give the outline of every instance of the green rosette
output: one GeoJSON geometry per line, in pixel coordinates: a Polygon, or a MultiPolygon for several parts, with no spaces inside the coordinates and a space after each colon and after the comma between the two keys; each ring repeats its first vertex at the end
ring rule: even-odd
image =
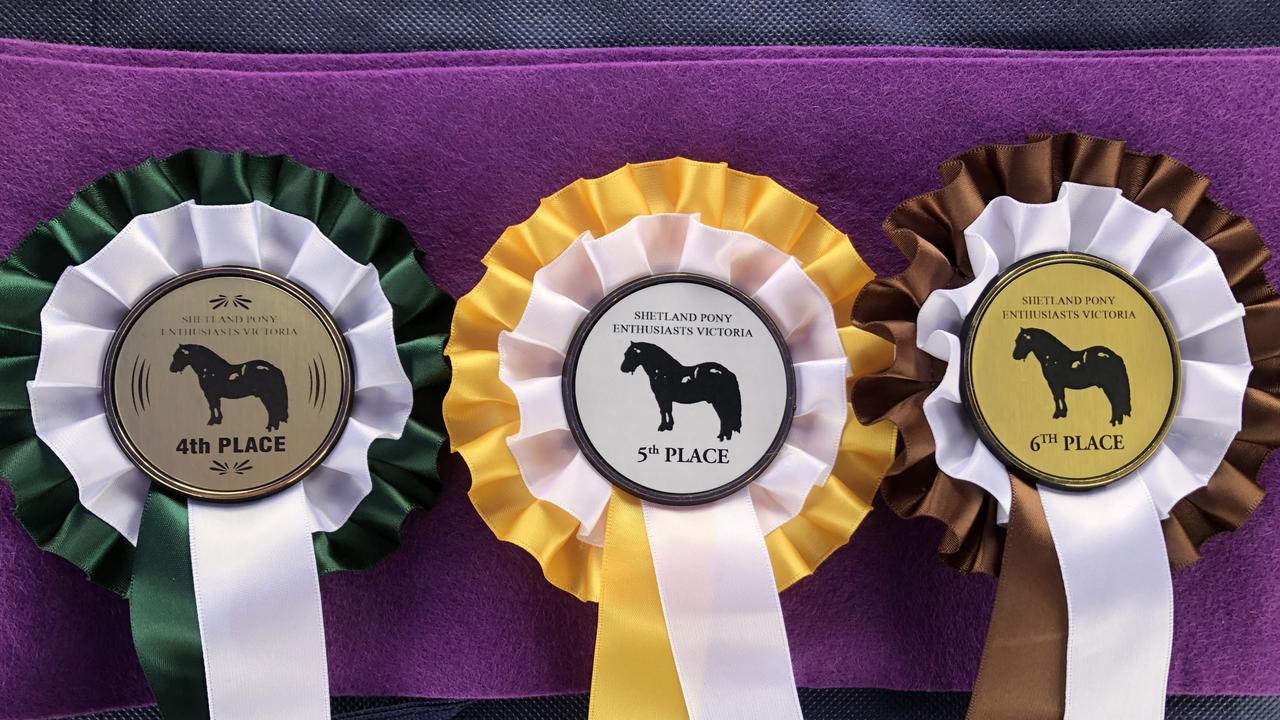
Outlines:
{"type": "Polygon", "coordinates": [[[401,526],[412,509],[432,507],[441,492],[437,458],[446,437],[440,407],[451,376],[443,354],[454,302],[428,279],[421,268],[421,254],[403,224],[368,207],[350,185],[284,157],[192,149],[104,176],[76,193],[64,212],[34,228],[0,266],[0,470],[15,495],[14,514],[39,546],[77,565],[93,581],[129,599],[135,645],[158,704],[168,717],[208,718],[200,641],[188,544],[186,499],[153,483],[143,509],[137,547],[82,504],[76,480],[54,452],[36,436],[26,384],[35,378],[41,347],[41,313],[63,271],[96,255],[137,216],[162,211],[189,201],[202,205],[237,205],[256,201],[309,220],[352,260],[377,269],[380,286],[392,308],[396,351],[414,394],[411,414],[399,439],[375,439],[367,454],[372,488],[339,529],[312,535],[318,573],[368,569],[398,547],[401,526]]]}

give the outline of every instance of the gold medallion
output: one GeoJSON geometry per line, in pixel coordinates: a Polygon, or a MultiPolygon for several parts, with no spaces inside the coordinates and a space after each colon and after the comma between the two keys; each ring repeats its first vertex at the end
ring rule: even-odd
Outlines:
{"type": "Polygon", "coordinates": [[[336,442],[347,419],[351,403],[352,369],[349,351],[332,317],[308,292],[288,280],[255,268],[217,267],[184,274],[153,289],[129,312],[108,349],[103,382],[108,417],[118,442],[133,462],[157,482],[187,495],[208,500],[240,500],[262,496],[290,486],[323,460],[336,442]]]}
{"type": "Polygon", "coordinates": [[[983,440],[998,457],[1029,479],[1064,488],[1089,488],[1104,485],[1133,471],[1157,449],[1173,421],[1180,392],[1180,357],[1175,335],[1162,309],[1151,293],[1123,269],[1098,257],[1074,253],[1052,253],[1027,259],[1008,268],[984,293],[966,326],[963,359],[964,400],[983,440]]]}

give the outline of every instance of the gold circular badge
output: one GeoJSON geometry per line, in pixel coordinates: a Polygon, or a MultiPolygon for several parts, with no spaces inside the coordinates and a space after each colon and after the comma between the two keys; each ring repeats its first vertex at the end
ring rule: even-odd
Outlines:
{"type": "Polygon", "coordinates": [[[334,445],[346,421],[351,402],[351,361],[346,344],[329,313],[305,290],[285,279],[254,268],[220,267],[190,272],[160,285],[143,298],[126,317],[108,350],[103,382],[108,415],[117,440],[130,459],[157,482],[188,495],[209,500],[241,500],[265,495],[288,487],[321,462],[334,445]]]}
{"type": "Polygon", "coordinates": [[[1054,253],[1029,258],[1009,268],[986,290],[968,321],[963,356],[964,398],[984,442],[998,457],[1030,479],[1064,488],[1090,488],[1107,484],[1136,469],[1155,451],[1170,427],[1180,394],[1180,360],[1177,342],[1166,316],[1152,294],[1124,269],[1097,257],[1073,253],[1054,253]]]}

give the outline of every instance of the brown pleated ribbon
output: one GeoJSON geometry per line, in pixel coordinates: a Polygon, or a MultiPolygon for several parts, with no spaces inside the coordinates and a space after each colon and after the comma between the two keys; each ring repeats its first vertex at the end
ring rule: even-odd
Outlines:
{"type": "Polygon", "coordinates": [[[860,422],[892,421],[900,428],[899,452],[880,488],[887,505],[902,517],[933,517],[946,526],[939,552],[956,569],[1001,575],[995,606],[969,714],[971,720],[1049,720],[1063,716],[1067,632],[1065,594],[1046,518],[1034,487],[1013,477],[1014,499],[1007,530],[996,525],[996,501],[976,486],[940,473],[934,459],[934,441],[922,411],[923,401],[941,379],[945,365],[916,348],[916,315],[932,290],[959,286],[973,279],[962,233],[993,198],[1004,195],[1033,204],[1053,201],[1063,181],[1120,188],[1128,199],[1152,211],[1163,209],[1215,251],[1237,300],[1246,306],[1245,327],[1254,368],[1244,402],[1243,427],[1210,482],[1178,503],[1162,525],[1172,568],[1178,569],[1197,561],[1201,544],[1214,534],[1239,528],[1263,498],[1255,476],[1280,437],[1280,300],[1262,270],[1270,254],[1250,222],[1225,210],[1207,196],[1209,180],[1172,158],[1128,151],[1123,142],[1070,134],[1032,136],[1026,144],[981,146],[940,165],[944,187],[901,203],[884,222],[884,231],[906,256],[909,267],[899,275],[875,280],[862,291],[852,313],[855,324],[893,343],[897,352],[890,368],[856,381],[852,400],[860,422]]]}

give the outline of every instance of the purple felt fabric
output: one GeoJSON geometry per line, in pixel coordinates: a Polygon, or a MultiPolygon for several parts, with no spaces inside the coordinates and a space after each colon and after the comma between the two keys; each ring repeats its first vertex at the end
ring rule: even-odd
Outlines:
{"type": "MultiPolygon", "coordinates": [[[[371,205],[404,221],[427,252],[428,271],[449,293],[460,296],[481,276],[480,258],[504,227],[527,218],[539,199],[581,176],[598,176],[626,163],[684,155],[771,176],[819,206],[878,272],[899,270],[903,262],[878,229],[883,218],[902,199],[937,187],[936,164],[978,143],[1019,141],[1028,133],[1070,130],[1129,140],[1135,149],[1172,153],[1214,179],[1214,197],[1253,220],[1275,247],[1280,232],[1280,53],[1268,50],[1064,54],[940,49],[654,49],[351,56],[228,56],[60,47],[0,40],[0,250],[8,252],[34,224],[58,212],[76,188],[107,172],[190,146],[287,154],[360,187],[371,205]]],[[[322,580],[334,694],[493,698],[588,690],[596,610],[545,583],[533,558],[493,537],[466,500],[467,471],[455,456],[443,461],[446,492],[437,509],[410,517],[403,549],[374,571],[322,580]]],[[[798,680],[803,687],[856,686],[927,690],[967,690],[975,674],[995,583],[988,577],[960,577],[935,558],[938,527],[926,521],[907,523],[877,508],[845,549],[782,597],[798,680]]],[[[35,718],[147,703],[149,695],[133,654],[125,602],[86,581],[73,566],[37,550],[8,512],[13,498],[0,493],[0,720],[35,718]]],[[[1280,504],[1271,496],[1241,531],[1208,543],[1203,562],[1176,576],[1177,629],[1170,690],[1177,693],[1280,694],[1280,504]]],[[[1280,488],[1280,466],[1272,462],[1263,477],[1269,490],[1280,488]]]]}

